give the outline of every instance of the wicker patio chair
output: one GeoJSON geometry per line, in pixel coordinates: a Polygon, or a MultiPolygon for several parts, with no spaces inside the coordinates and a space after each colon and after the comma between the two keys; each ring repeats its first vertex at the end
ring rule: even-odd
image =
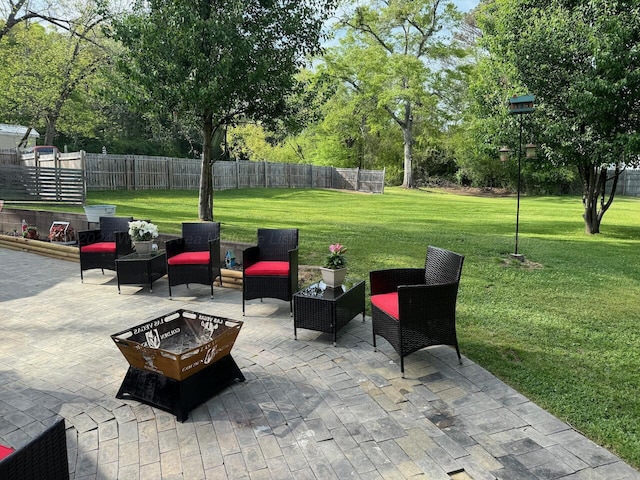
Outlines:
{"type": "Polygon", "coordinates": [[[86,230],[78,232],[79,251],[81,274],[81,281],[83,281],[83,271],[91,269],[101,269],[103,274],[105,269],[116,271],[115,262],[116,258],[132,253],[133,249],[130,237],[128,233],[129,228],[128,223],[133,220],[133,217],[100,217],[99,229],[86,230]]]}
{"type": "Polygon", "coordinates": [[[194,283],[209,285],[212,299],[214,294],[213,284],[217,276],[220,280],[220,286],[222,286],[220,248],[220,222],[183,222],[182,227],[182,234],[181,238],[170,240],[165,243],[167,259],[167,268],[169,283],[169,297],[173,296],[171,286],[194,283]]]}
{"type": "Polygon", "coordinates": [[[0,460],[0,479],[31,480],[69,480],[69,470],[65,426],[65,419],[61,418],[49,428],[23,446],[17,449],[0,460]]]}
{"type": "Polygon", "coordinates": [[[291,315],[293,293],[297,292],[298,280],[298,229],[257,229],[257,245],[248,248],[243,251],[243,317],[245,313],[245,301],[258,298],[275,298],[289,302],[291,315]]]}
{"type": "Polygon", "coordinates": [[[457,295],[464,257],[456,253],[429,245],[424,269],[414,268],[389,269],[370,272],[373,336],[373,345],[376,350],[376,335],[382,336],[390,343],[399,355],[402,375],[404,378],[404,358],[410,354],[423,348],[441,344],[454,346],[461,363],[461,356],[457,340],[455,320],[457,295]]]}

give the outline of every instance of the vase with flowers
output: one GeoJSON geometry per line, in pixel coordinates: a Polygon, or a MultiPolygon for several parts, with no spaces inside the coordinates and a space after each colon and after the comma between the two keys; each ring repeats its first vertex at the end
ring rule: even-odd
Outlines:
{"type": "Polygon", "coordinates": [[[345,254],[347,248],[343,245],[337,243],[329,246],[329,253],[326,258],[324,266],[320,268],[324,282],[328,287],[337,288],[341,286],[345,278],[347,270],[347,260],[345,254]]]}
{"type": "Polygon", "coordinates": [[[150,254],[152,250],[153,239],[158,237],[158,229],[155,224],[142,220],[128,222],[129,228],[128,232],[135,247],[136,252],[139,254],[150,254]]]}

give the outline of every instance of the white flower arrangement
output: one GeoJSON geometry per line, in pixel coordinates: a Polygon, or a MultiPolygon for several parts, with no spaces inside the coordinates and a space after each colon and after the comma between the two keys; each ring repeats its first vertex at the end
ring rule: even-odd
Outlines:
{"type": "Polygon", "coordinates": [[[154,238],[158,237],[158,228],[155,224],[142,220],[128,222],[129,228],[128,232],[134,242],[139,241],[149,241],[154,238]]]}

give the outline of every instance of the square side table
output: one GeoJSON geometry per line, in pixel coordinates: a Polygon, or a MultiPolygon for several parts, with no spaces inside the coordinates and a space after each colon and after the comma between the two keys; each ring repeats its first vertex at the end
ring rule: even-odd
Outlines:
{"type": "Polygon", "coordinates": [[[131,254],[117,258],[115,262],[117,275],[118,289],[118,293],[120,293],[120,286],[124,284],[145,285],[149,285],[150,293],[152,292],[152,285],[154,281],[162,277],[167,273],[166,258],[166,253],[163,249],[147,254],[131,253],[131,254]]]}
{"type": "Polygon", "coordinates": [[[335,288],[328,287],[322,282],[315,283],[294,294],[294,338],[297,339],[297,328],[303,328],[332,334],[334,347],[337,340],[337,332],[361,312],[364,323],[365,317],[365,281],[351,281],[347,280],[341,287],[335,288]]]}

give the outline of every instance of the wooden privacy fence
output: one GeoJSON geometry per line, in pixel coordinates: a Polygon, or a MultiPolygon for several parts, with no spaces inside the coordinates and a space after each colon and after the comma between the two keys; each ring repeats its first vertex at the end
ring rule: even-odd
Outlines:
{"type": "MultiPolygon", "coordinates": [[[[214,190],[241,188],[329,188],[344,189],[377,193],[383,193],[385,171],[349,169],[299,164],[241,161],[221,161],[213,164],[213,184],[214,190]]],[[[197,159],[189,159],[169,157],[155,157],[132,155],[107,155],[86,153],[85,164],[87,188],[94,190],[133,189],[199,189],[201,161],[197,159]]]]}
{"type": "MultiPolygon", "coordinates": [[[[200,181],[201,161],[196,159],[131,155],[97,154],[81,152],[61,153],[56,156],[40,154],[37,158],[32,154],[19,154],[15,151],[0,151],[0,164],[24,165],[41,168],[50,168],[57,167],[61,170],[79,170],[83,172],[87,190],[110,190],[127,189],[134,190],[157,189],[198,189],[200,181]]],[[[384,193],[385,171],[341,168],[303,164],[241,161],[220,161],[213,164],[213,190],[244,188],[333,188],[375,193],[384,193]]]]}
{"type": "MultiPolygon", "coordinates": [[[[640,169],[627,169],[620,174],[616,190],[616,195],[631,196],[640,197],[640,169]]],[[[612,169],[608,171],[609,176],[612,176],[614,172],[612,169]]],[[[611,182],[607,182],[608,192],[610,191],[611,182]]]]}
{"type": "Polygon", "coordinates": [[[36,167],[21,165],[0,165],[0,199],[10,201],[61,202],[83,204],[85,200],[85,191],[83,171],[79,169],[36,167]]]}

